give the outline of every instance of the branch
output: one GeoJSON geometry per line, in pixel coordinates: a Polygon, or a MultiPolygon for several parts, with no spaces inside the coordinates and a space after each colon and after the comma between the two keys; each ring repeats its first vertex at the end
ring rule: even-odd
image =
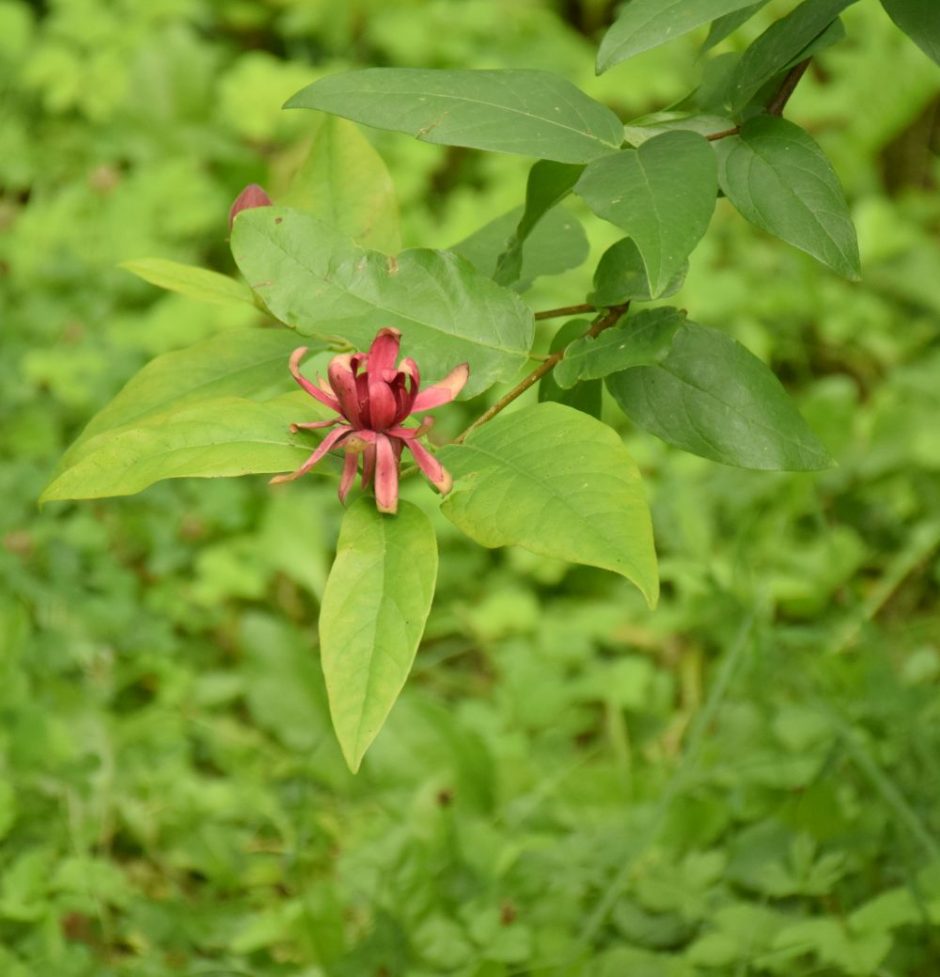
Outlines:
{"type": "MultiPolygon", "coordinates": [[[[552,354],[513,388],[496,402],[454,439],[453,444],[460,444],[475,430],[490,420],[553,369],[556,364],[565,356],[566,347],[552,354]]],[[[629,303],[611,307],[598,317],[583,336],[593,338],[617,323],[627,310],[629,303]]]]}
{"type": "MultiPolygon", "coordinates": [[[[784,78],[780,87],[765,108],[766,113],[773,116],[781,116],[783,110],[810,64],[812,58],[807,58],[793,67],[784,78]]],[[[705,135],[707,141],[717,141],[740,133],[740,125],[728,129],[705,135]]]]}
{"type": "Polygon", "coordinates": [[[534,313],[534,320],[545,320],[570,315],[575,315],[587,313],[592,313],[596,311],[596,306],[589,304],[579,304],[570,306],[557,308],[534,313]]]}

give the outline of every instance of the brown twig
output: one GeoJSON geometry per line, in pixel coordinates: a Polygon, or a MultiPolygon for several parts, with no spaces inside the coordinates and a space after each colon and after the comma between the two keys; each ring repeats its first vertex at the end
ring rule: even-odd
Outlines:
{"type": "Polygon", "coordinates": [[[734,127],[714,133],[708,134],[704,137],[709,141],[715,141],[736,135],[740,132],[740,126],[734,126],[734,127]]]}
{"type": "MultiPolygon", "coordinates": [[[[552,354],[513,388],[489,408],[454,439],[453,444],[460,444],[475,430],[490,420],[553,369],[556,364],[564,357],[566,349],[564,348],[552,354]]],[[[608,308],[598,317],[584,335],[593,338],[617,323],[627,310],[629,303],[608,308]]]]}
{"type": "Polygon", "coordinates": [[[557,308],[534,313],[535,320],[545,320],[570,315],[575,315],[587,313],[592,313],[596,311],[596,306],[589,304],[579,304],[570,306],[557,308]]]}
{"type": "Polygon", "coordinates": [[[786,75],[778,91],[767,105],[766,110],[769,115],[780,116],[799,82],[810,65],[811,58],[806,58],[793,67],[786,75]]]}

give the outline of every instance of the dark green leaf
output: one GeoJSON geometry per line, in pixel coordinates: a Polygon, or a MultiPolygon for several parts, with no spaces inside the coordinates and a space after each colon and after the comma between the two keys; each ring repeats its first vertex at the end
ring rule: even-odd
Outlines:
{"type": "MultiPolygon", "coordinates": [[[[649,301],[652,297],[642,257],[634,242],[629,238],[623,238],[610,247],[602,256],[594,274],[594,290],[588,297],[595,306],[609,306],[622,304],[630,300],[649,301]]],[[[678,291],[684,280],[688,265],[686,261],[668,284],[659,297],[667,297],[678,291]]]]}
{"type": "Polygon", "coordinates": [[[584,163],[615,150],[622,144],[622,126],[614,113],[563,78],[549,72],[530,70],[447,70],[391,68],[370,68],[324,77],[296,94],[285,104],[287,108],[312,108],[338,115],[375,127],[408,133],[423,141],[539,157],[569,163],[584,163]]]}
{"type": "Polygon", "coordinates": [[[251,290],[243,284],[214,271],[154,257],[121,262],[121,267],[144,280],[161,288],[178,293],[202,302],[219,305],[256,305],[251,290]]]}
{"type": "Polygon", "coordinates": [[[584,336],[570,345],[563,360],[555,367],[554,376],[559,386],[568,389],[579,381],[602,378],[630,367],[658,363],[667,355],[675,332],[685,320],[685,313],[677,309],[666,307],[642,311],[629,317],[616,326],[603,332],[595,338],[584,336]]]}
{"type": "Polygon", "coordinates": [[[104,432],[132,424],[136,425],[153,415],[206,400],[229,396],[264,401],[295,388],[287,366],[291,351],[299,345],[297,336],[287,329],[231,330],[182,350],[165,354],[154,359],[131,379],[112,401],[91,420],[65,457],[66,463],[74,463],[90,439],[104,432]]]}
{"type": "Polygon", "coordinates": [[[421,509],[403,500],[395,517],[378,513],[373,499],[362,497],[352,504],[343,518],[335,560],[324,593],[319,620],[321,655],[334,728],[350,770],[357,771],[363,756],[383,725],[410,672],[430,609],[439,565],[434,527],[421,509]]]}
{"type": "Polygon", "coordinates": [[[583,166],[553,162],[548,160],[538,160],[530,171],[527,183],[525,208],[515,232],[505,250],[499,257],[493,277],[499,284],[510,285],[519,280],[522,272],[524,243],[545,215],[568,195],[583,171],[583,166]]]}
{"type": "Polygon", "coordinates": [[[702,47],[702,51],[706,52],[717,45],[750,19],[770,1],[768,0],[759,0],[742,9],[729,13],[715,20],[711,25],[708,36],[702,47]]]}
{"type": "Polygon", "coordinates": [[[749,103],[764,85],[798,59],[809,45],[830,26],[842,11],[858,0],[806,0],[785,17],[771,25],[744,53],[738,62],[731,80],[729,94],[732,108],[738,112],[749,103]]]}
{"type": "Polygon", "coordinates": [[[931,59],[940,64],[940,11],[935,0],[882,0],[882,5],[896,25],[910,37],[931,59]]]}
{"type": "Polygon", "coordinates": [[[509,380],[527,358],[534,330],[532,313],[513,292],[499,287],[452,253],[427,250],[407,250],[396,258],[358,248],[349,239],[314,218],[285,208],[266,207],[243,212],[236,222],[232,237],[233,252],[240,268],[274,315],[304,334],[339,335],[361,350],[367,348],[379,328],[390,325],[402,330],[404,353],[417,359],[424,377],[434,381],[463,361],[471,365],[465,395],[477,394],[499,380],[509,380]]]}
{"type": "Polygon", "coordinates": [[[599,74],[616,64],[626,60],[641,52],[658,46],[713,20],[752,5],[755,0],[632,0],[623,6],[622,11],[601,42],[597,58],[597,70],[599,74]]]}
{"type": "MultiPolygon", "coordinates": [[[[513,288],[518,291],[525,290],[537,277],[557,275],[581,265],[588,256],[589,246],[585,233],[579,221],[562,207],[547,212],[522,244],[522,266],[513,288]]],[[[488,277],[495,277],[498,259],[512,243],[523,209],[516,208],[490,222],[450,249],[467,260],[480,272],[488,277]]]]}
{"type": "Polygon", "coordinates": [[[547,402],[499,416],[474,432],[464,444],[444,447],[439,456],[458,481],[442,506],[443,513],[466,534],[486,547],[517,545],[546,556],[596,566],[619,573],[637,585],[652,606],[657,600],[658,582],[650,516],[638,470],[617,434],[605,424],[573,408],[547,402]]]}
{"type": "Polygon", "coordinates": [[[84,444],[76,462],[58,475],[44,491],[40,501],[94,498],[135,494],[162,479],[188,477],[227,477],[258,473],[287,472],[299,466],[312,450],[310,439],[289,433],[290,423],[324,416],[324,410],[300,392],[262,403],[234,397],[221,397],[171,409],[114,431],[107,431],[84,444]]]}
{"type": "MultiPolygon", "coordinates": [[[[562,404],[581,411],[594,417],[600,417],[602,402],[602,385],[600,380],[590,380],[572,385],[568,389],[564,389],[555,381],[554,370],[543,376],[539,384],[538,393],[539,403],[548,401],[562,404]]],[[[581,338],[590,327],[590,321],[585,319],[569,321],[554,335],[548,352],[555,353],[581,338]]]]}
{"type": "Polygon", "coordinates": [[[635,425],[684,450],[727,464],[752,469],[800,471],[826,468],[832,464],[830,456],[806,424],[775,375],[747,349],[723,333],[688,322],[676,331],[669,354],[657,365],[635,367],[607,377],[608,389],[635,425]]]}
{"type": "Polygon", "coordinates": [[[575,189],[598,215],[624,229],[634,241],[643,258],[652,296],[661,294],[705,232],[715,205],[717,187],[715,158],[711,146],[702,136],[688,132],[669,132],[649,140],[636,149],[627,149],[588,165],[575,189]]]}
{"type": "Polygon", "coordinates": [[[751,222],[813,256],[846,278],[857,279],[860,271],[856,234],[838,178],[822,151],[806,132],[794,124],[777,117],[758,116],[745,123],[739,135],[722,140],[717,145],[720,187],[737,209],[751,222]]]}

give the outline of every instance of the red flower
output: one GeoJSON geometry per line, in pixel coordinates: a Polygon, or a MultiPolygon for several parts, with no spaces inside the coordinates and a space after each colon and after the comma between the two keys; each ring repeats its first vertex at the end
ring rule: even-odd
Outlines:
{"type": "Polygon", "coordinates": [[[450,490],[452,479],[445,469],[418,440],[431,426],[432,418],[425,418],[417,429],[401,426],[411,413],[426,411],[449,402],[460,392],[469,375],[468,363],[461,364],[437,384],[420,391],[420,372],[414,360],[405,357],[396,367],[401,335],[396,329],[384,328],[377,333],[368,353],[341,354],[333,358],[328,367],[328,384],[320,380],[317,385],[299,374],[299,364],[307,349],[300,346],[290,357],[290,370],[297,383],[310,395],[337,413],[338,417],[329,420],[291,425],[292,431],[340,426],[328,434],[303,465],[293,473],[272,478],[272,484],[293,480],[307,473],[333,448],[345,450],[345,461],[339,488],[339,497],[344,503],[356,475],[360,453],[363,457],[362,486],[373,484],[378,510],[392,514],[397,510],[399,471],[402,449],[407,446],[422,472],[442,494],[450,490]]]}

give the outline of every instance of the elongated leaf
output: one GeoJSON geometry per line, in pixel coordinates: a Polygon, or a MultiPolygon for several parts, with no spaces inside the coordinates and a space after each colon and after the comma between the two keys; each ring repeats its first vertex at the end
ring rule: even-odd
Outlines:
{"type": "Polygon", "coordinates": [[[415,358],[427,380],[437,380],[462,361],[470,363],[470,377],[464,392],[467,397],[484,390],[498,380],[508,380],[526,360],[534,331],[532,313],[515,294],[498,286],[452,253],[411,249],[394,258],[356,247],[349,239],[315,218],[284,208],[261,208],[240,214],[232,234],[232,251],[242,271],[274,315],[303,334],[340,335],[359,349],[367,349],[379,327],[392,326],[402,330],[404,354],[415,358]]]}
{"type": "Polygon", "coordinates": [[[768,0],[758,0],[740,10],[729,13],[719,18],[712,23],[707,37],[702,47],[703,54],[717,45],[750,19],[770,1],[768,0]]]}
{"type": "Polygon", "coordinates": [[[87,442],[75,463],[60,473],[43,492],[40,501],[96,498],[134,494],[163,479],[186,477],[227,477],[258,473],[286,472],[298,467],[313,449],[314,442],[304,436],[289,434],[290,423],[323,417],[325,409],[316,407],[308,396],[299,393],[263,403],[234,397],[221,397],[151,415],[139,424],[105,432],[87,442]]]}
{"type": "Polygon", "coordinates": [[[384,723],[410,672],[431,604],[437,576],[438,558],[435,534],[428,517],[417,507],[401,500],[395,517],[379,514],[372,499],[362,497],[352,504],[344,516],[338,543],[336,559],[326,583],[319,620],[321,655],[333,724],[349,769],[357,772],[363,756],[384,723]]]}
{"type": "Polygon", "coordinates": [[[630,0],[602,40],[597,57],[597,72],[602,73],[614,65],[646,50],[656,47],[711,21],[752,5],[755,0],[630,0]]]}
{"type": "Polygon", "coordinates": [[[445,447],[439,457],[457,479],[455,489],[443,502],[442,512],[465,533],[486,547],[518,545],[542,555],[604,568],[623,575],[637,585],[652,607],[658,597],[658,579],[650,516],[638,470],[618,435],[610,427],[580,411],[554,403],[545,403],[499,416],[476,431],[464,444],[445,447]]]}
{"type": "Polygon", "coordinates": [[[940,14],[935,0],[882,0],[882,5],[895,24],[911,38],[931,59],[940,64],[940,14]]]}
{"type": "Polygon", "coordinates": [[[575,341],[568,349],[564,358],[558,363],[553,372],[559,386],[566,389],[580,381],[598,379],[634,366],[654,364],[663,359],[669,351],[674,334],[685,320],[685,313],[680,310],[667,307],[642,311],[629,317],[616,326],[605,331],[595,338],[585,336],[575,341]]]}
{"type": "Polygon", "coordinates": [[[723,132],[735,127],[734,121],[724,116],[708,114],[691,114],[687,112],[665,111],[640,118],[624,126],[625,142],[636,148],[658,135],[672,131],[690,131],[705,136],[723,132]]]}
{"type": "Polygon", "coordinates": [[[813,41],[829,27],[842,11],[858,0],[805,0],[795,10],[769,27],[744,53],[738,62],[731,80],[730,97],[732,108],[736,110],[743,109],[767,82],[786,69],[813,41]]]}
{"type": "MultiPolygon", "coordinates": [[[[554,371],[549,371],[539,382],[538,397],[539,402],[553,402],[568,406],[599,419],[601,413],[603,392],[601,380],[590,380],[574,384],[565,390],[558,384],[554,376],[554,371]]],[[[590,328],[590,321],[585,319],[568,321],[554,336],[550,345],[549,352],[554,353],[579,339],[590,328]]]]}
{"type": "Polygon", "coordinates": [[[498,284],[509,285],[520,279],[523,262],[523,244],[545,215],[569,194],[583,171],[583,166],[553,162],[548,160],[539,160],[531,168],[527,182],[525,207],[518,225],[504,252],[499,256],[493,277],[498,284]]]}
{"type": "Polygon", "coordinates": [[[65,456],[66,463],[73,463],[82,452],[88,440],[106,431],[142,421],[149,416],[202,401],[227,396],[235,396],[253,400],[266,400],[294,389],[294,383],[289,373],[288,362],[291,351],[299,345],[297,335],[286,329],[248,329],[229,331],[182,350],[162,355],[153,360],[132,378],[110,403],[93,418],[65,456]]]}
{"type": "Polygon", "coordinates": [[[741,214],[753,223],[811,255],[848,279],[857,279],[860,273],[858,249],[855,231],[839,181],[824,153],[803,129],[778,117],[758,116],[745,123],[739,135],[722,140],[717,145],[720,187],[741,214]]]}
{"type": "Polygon", "coordinates": [[[637,426],[686,451],[730,465],[753,469],[802,471],[826,468],[832,464],[830,456],[806,424],[774,374],[747,349],[723,333],[688,322],[676,331],[669,354],[657,365],[636,367],[607,377],[608,390],[637,426]]]}
{"type": "Polygon", "coordinates": [[[584,163],[617,149],[622,141],[621,123],[615,114],[563,78],[549,72],[530,70],[447,70],[391,68],[370,68],[324,77],[293,96],[284,107],[318,109],[378,128],[408,133],[423,141],[539,157],[569,163],[584,163]]]}
{"type": "MultiPolygon", "coordinates": [[[[522,265],[512,286],[515,291],[523,291],[538,277],[556,275],[581,265],[588,256],[589,244],[581,223],[563,207],[547,212],[521,245],[522,265]]],[[[495,277],[500,256],[511,246],[523,208],[515,208],[485,225],[449,249],[467,260],[480,272],[488,277],[495,277]]]]}
{"type": "Polygon", "coordinates": [[[706,231],[714,208],[717,192],[716,165],[712,148],[702,136],[689,132],[669,132],[649,140],[636,149],[626,149],[587,166],[575,189],[598,215],[624,229],[635,242],[643,258],[652,296],[660,295],[706,231]]]}
{"type": "Polygon", "coordinates": [[[199,301],[219,305],[256,305],[251,290],[243,284],[217,272],[161,258],[144,258],[120,263],[121,267],[150,283],[167,290],[179,293],[199,301]]]}
{"type": "MultiPolygon", "coordinates": [[[[612,306],[634,300],[647,301],[653,298],[642,257],[635,243],[629,238],[623,238],[605,251],[596,267],[593,280],[594,290],[588,297],[595,306],[612,306]]],[[[675,293],[682,286],[689,265],[685,261],[679,270],[658,297],[667,297],[675,293]]]]}
{"type": "Polygon", "coordinates": [[[387,253],[397,253],[401,248],[398,206],[393,183],[385,163],[357,126],[345,120],[323,115],[307,158],[292,179],[290,192],[281,199],[285,205],[307,212],[352,238],[357,244],[387,253]]]}

